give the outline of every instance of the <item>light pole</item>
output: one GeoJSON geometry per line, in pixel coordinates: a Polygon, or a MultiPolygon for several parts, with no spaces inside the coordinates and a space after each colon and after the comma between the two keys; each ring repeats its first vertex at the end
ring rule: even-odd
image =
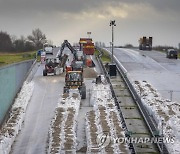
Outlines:
{"type": "Polygon", "coordinates": [[[111,20],[110,22],[110,26],[112,26],[112,60],[111,58],[112,61],[111,62],[113,63],[113,59],[114,53],[113,53],[114,39],[114,26],[116,26],[115,21],[116,20],[111,20]]]}

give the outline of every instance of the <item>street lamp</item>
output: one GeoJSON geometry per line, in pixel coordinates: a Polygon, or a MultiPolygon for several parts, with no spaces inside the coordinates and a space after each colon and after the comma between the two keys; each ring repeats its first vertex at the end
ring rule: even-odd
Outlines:
{"type": "Polygon", "coordinates": [[[112,26],[112,60],[111,58],[113,64],[113,58],[114,54],[113,56],[114,53],[113,53],[114,39],[114,26],[116,26],[115,20],[111,20],[110,22],[110,26],[112,26]]]}

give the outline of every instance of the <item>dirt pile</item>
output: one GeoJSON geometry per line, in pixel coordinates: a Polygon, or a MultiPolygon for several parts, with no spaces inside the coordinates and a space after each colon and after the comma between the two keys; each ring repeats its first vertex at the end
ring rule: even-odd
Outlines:
{"type": "Polygon", "coordinates": [[[84,78],[96,78],[98,74],[97,73],[93,68],[87,68],[89,67],[85,68],[84,69],[84,73],[83,71],[84,78]]]}

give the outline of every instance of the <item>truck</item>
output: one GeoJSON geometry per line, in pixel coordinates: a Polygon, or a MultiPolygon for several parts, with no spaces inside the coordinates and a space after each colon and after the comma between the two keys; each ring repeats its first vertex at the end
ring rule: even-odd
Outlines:
{"type": "Polygon", "coordinates": [[[80,48],[80,50],[83,50],[83,45],[87,43],[91,43],[92,42],[92,38],[80,38],[79,42],[80,48]]]}
{"type": "Polygon", "coordinates": [[[93,55],[95,51],[94,43],[92,42],[92,38],[80,38],[79,45],[80,43],[80,50],[83,50],[84,54],[89,55],[93,55]]]}
{"type": "Polygon", "coordinates": [[[46,54],[52,54],[53,56],[53,47],[51,46],[46,46],[48,47],[44,47],[44,52],[46,52],[46,54]]]}
{"type": "Polygon", "coordinates": [[[149,38],[144,36],[143,37],[139,39],[139,50],[152,50],[152,39],[154,38],[150,37],[149,38]]]}
{"type": "Polygon", "coordinates": [[[93,55],[95,51],[94,43],[90,42],[87,43],[83,45],[83,50],[84,54],[89,55],[93,55]]]}

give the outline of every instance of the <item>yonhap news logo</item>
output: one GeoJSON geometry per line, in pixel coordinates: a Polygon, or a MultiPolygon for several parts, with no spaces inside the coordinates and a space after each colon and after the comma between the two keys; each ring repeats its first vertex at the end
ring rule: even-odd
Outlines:
{"type": "Polygon", "coordinates": [[[140,143],[144,144],[149,143],[153,143],[157,144],[166,143],[173,144],[175,142],[175,138],[171,137],[172,138],[168,137],[128,137],[130,138],[124,137],[119,137],[115,138],[111,136],[107,133],[102,133],[98,135],[96,139],[98,149],[99,148],[104,148],[110,144],[110,143],[115,144],[128,144],[130,143],[135,144],[140,143]]]}
{"type": "Polygon", "coordinates": [[[99,148],[103,148],[107,146],[111,143],[111,138],[109,134],[102,133],[98,135],[96,139],[97,145],[99,148]]]}

